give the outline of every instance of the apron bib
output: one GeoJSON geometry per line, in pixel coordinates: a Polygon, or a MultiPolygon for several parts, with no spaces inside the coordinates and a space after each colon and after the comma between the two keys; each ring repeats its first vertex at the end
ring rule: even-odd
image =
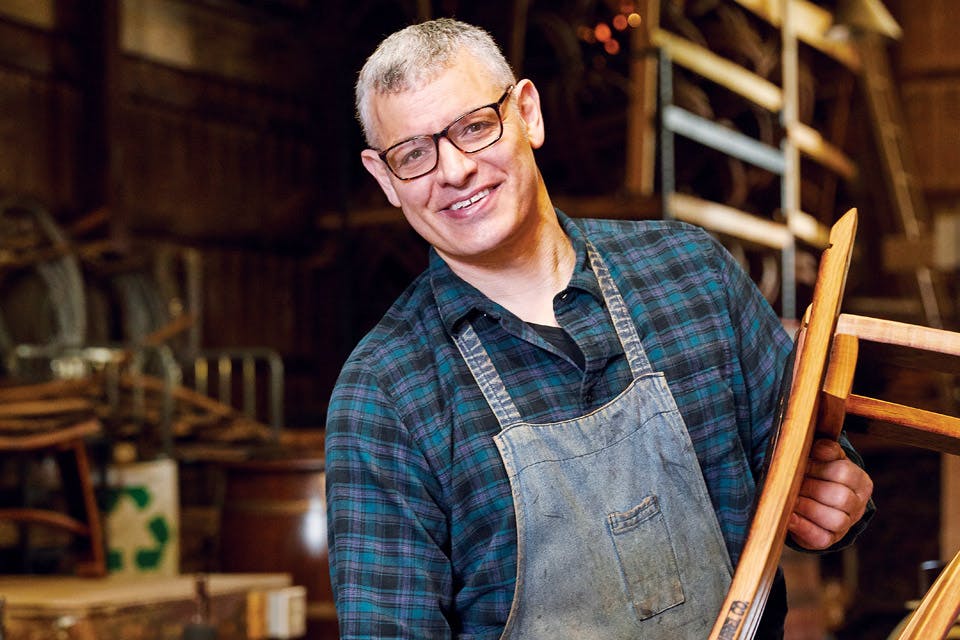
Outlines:
{"type": "Polygon", "coordinates": [[[634,379],[621,394],[602,407],[582,417],[555,423],[524,423],[476,332],[469,324],[455,341],[502,428],[495,440],[508,475],[516,512],[518,568],[514,597],[502,639],[701,640],[708,635],[730,584],[732,567],[689,435],[662,373],[653,372],[625,304],[601,257],[588,241],[588,253],[634,379]]]}

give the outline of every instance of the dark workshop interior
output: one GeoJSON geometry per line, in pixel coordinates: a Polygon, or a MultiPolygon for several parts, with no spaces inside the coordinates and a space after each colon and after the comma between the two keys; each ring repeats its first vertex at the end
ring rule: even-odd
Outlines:
{"type": "MultiPolygon", "coordinates": [[[[413,22],[447,15],[482,26],[495,36],[518,76],[532,79],[540,92],[548,137],[536,157],[556,206],[573,217],[687,220],[712,232],[745,267],[788,327],[795,330],[809,304],[830,225],[856,206],[861,218],[842,311],[953,332],[960,330],[960,7],[956,0],[488,0],[0,0],[0,590],[5,638],[181,638],[198,619],[214,620],[220,638],[338,638],[325,541],[323,441],[327,401],[341,366],[351,350],[427,263],[427,247],[360,164],[363,137],[352,111],[356,72],[384,35],[413,22]],[[291,620],[270,618],[277,602],[291,620]]],[[[781,560],[790,592],[787,640],[889,639],[960,545],[960,429],[933,450],[851,415],[850,436],[874,479],[877,516],[853,548],[825,557],[785,550],[781,560]]],[[[944,357],[941,368],[898,366],[864,348],[852,389],[958,419],[960,358],[944,357]]]]}

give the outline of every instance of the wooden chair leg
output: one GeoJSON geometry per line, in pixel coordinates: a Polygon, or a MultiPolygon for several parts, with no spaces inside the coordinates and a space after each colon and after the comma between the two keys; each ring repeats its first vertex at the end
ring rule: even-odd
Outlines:
{"type": "Polygon", "coordinates": [[[960,615],[960,553],[958,553],[942,572],[927,592],[896,640],[933,640],[946,638],[960,615]]]}
{"type": "Polygon", "coordinates": [[[79,575],[87,577],[101,577],[107,574],[104,536],[101,516],[94,492],[88,455],[84,441],[74,441],[70,447],[72,451],[75,470],[74,478],[78,478],[79,482],[75,489],[74,499],[82,506],[83,516],[87,529],[87,554],[78,562],[76,571],[79,575]]]}
{"type": "Polygon", "coordinates": [[[85,576],[103,576],[107,574],[105,542],[101,516],[95,496],[85,438],[99,433],[101,428],[97,420],[87,420],[76,424],[53,431],[25,436],[0,436],[0,451],[22,453],[41,452],[54,455],[59,469],[61,489],[67,506],[66,512],[47,509],[26,507],[0,508],[0,519],[9,520],[16,523],[33,523],[69,532],[79,539],[74,544],[82,550],[76,565],[76,573],[85,576]]]}

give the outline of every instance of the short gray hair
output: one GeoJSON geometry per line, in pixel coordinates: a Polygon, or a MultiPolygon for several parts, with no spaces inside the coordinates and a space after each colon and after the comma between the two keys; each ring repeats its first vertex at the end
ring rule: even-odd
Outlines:
{"type": "Polygon", "coordinates": [[[492,80],[505,86],[516,83],[514,74],[502,52],[489,33],[481,28],[449,18],[440,18],[408,26],[394,33],[383,40],[361,69],[356,85],[355,101],[357,116],[368,144],[374,148],[377,142],[371,129],[371,99],[374,94],[400,93],[413,89],[434,78],[452,66],[456,55],[464,49],[488,69],[492,80]]]}

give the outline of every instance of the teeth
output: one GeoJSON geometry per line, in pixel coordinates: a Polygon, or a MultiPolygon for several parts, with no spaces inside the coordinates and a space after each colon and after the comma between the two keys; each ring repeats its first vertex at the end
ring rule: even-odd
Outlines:
{"type": "Polygon", "coordinates": [[[489,193],[489,189],[484,189],[476,194],[470,198],[453,204],[450,208],[453,210],[458,210],[471,205],[476,202],[490,194],[489,193]]]}

